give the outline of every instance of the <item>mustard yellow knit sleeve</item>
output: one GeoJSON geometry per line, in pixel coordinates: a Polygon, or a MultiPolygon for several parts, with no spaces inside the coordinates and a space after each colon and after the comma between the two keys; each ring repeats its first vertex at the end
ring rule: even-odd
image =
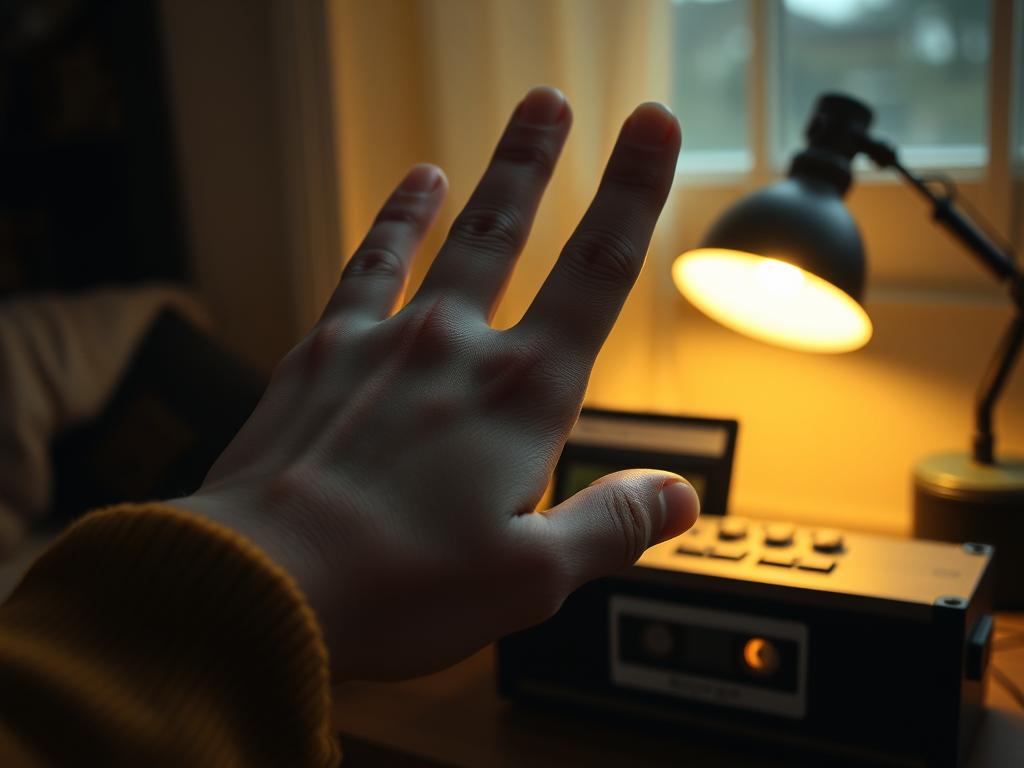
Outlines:
{"type": "Polygon", "coordinates": [[[0,610],[0,761],[1,765],[206,766],[327,766],[339,763],[340,755],[331,725],[327,660],[317,622],[294,583],[257,548],[227,529],[162,504],[122,506],[90,514],[69,529],[36,563],[0,610]]]}

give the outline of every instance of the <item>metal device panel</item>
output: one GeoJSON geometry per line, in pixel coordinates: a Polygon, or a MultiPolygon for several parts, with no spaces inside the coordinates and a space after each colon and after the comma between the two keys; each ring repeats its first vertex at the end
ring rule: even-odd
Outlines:
{"type": "Polygon", "coordinates": [[[636,563],[642,568],[715,577],[745,582],[892,601],[928,610],[938,599],[954,597],[970,601],[992,556],[992,547],[978,544],[955,544],[888,537],[728,516],[722,519],[703,518],[689,532],[651,548],[636,563]],[[819,546],[822,532],[841,538],[834,547],[819,546]],[[783,541],[771,537],[781,529],[789,529],[789,537],[783,541]],[[742,535],[726,535],[742,529],[742,535]]]}
{"type": "Polygon", "coordinates": [[[793,718],[803,718],[806,712],[807,666],[807,626],[798,622],[692,607],[623,595],[612,595],[609,603],[610,679],[615,685],[793,718]]]}

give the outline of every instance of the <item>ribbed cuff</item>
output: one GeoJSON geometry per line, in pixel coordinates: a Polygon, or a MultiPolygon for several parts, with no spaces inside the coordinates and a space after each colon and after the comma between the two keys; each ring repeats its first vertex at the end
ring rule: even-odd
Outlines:
{"type": "MultiPolygon", "coordinates": [[[[332,730],[327,655],[315,616],[291,578],[248,540],[230,530],[192,514],[156,503],[120,506],[92,513],[74,525],[38,560],[3,608],[4,627],[19,628],[38,640],[31,664],[60,703],[45,726],[50,744],[59,741],[111,758],[111,763],[164,764],[170,763],[321,766],[337,764],[341,756],[332,730]]],[[[55,746],[54,758],[75,755],[55,746]]]]}

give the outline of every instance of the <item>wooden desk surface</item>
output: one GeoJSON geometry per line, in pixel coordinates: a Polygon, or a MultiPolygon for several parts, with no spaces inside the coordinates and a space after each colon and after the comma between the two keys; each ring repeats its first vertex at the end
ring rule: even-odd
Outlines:
{"type": "MultiPolygon", "coordinates": [[[[603,766],[770,766],[782,763],[727,751],[723,747],[693,742],[677,735],[655,732],[636,724],[598,721],[581,716],[547,712],[503,700],[495,691],[493,648],[488,648],[444,672],[411,681],[390,684],[370,683],[349,684],[336,693],[335,716],[346,752],[345,767],[434,765],[562,767],[572,765],[603,766]]],[[[1024,707],[990,673],[987,700],[990,711],[982,725],[968,765],[972,768],[1024,765],[1024,707]]],[[[1019,688],[1024,688],[1024,614],[1005,614],[997,618],[993,666],[1019,688]]]]}

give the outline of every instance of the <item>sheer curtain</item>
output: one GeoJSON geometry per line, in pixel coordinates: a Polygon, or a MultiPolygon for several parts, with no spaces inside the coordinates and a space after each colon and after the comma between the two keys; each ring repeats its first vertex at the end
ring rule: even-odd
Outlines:
{"type": "MultiPolygon", "coordinates": [[[[666,101],[669,93],[670,3],[662,0],[339,0],[329,6],[343,251],[350,254],[388,192],[411,164],[422,161],[438,163],[449,176],[452,192],[412,277],[414,289],[452,220],[472,190],[512,109],[532,85],[547,84],[561,88],[573,106],[574,126],[561,161],[541,207],[533,233],[495,321],[502,328],[517,322],[590,200],[621,123],[636,104],[648,100],[666,101]]],[[[669,254],[661,254],[656,239],[647,267],[600,359],[589,394],[607,404],[641,407],[649,402],[657,295],[666,290],[669,254]]]]}

